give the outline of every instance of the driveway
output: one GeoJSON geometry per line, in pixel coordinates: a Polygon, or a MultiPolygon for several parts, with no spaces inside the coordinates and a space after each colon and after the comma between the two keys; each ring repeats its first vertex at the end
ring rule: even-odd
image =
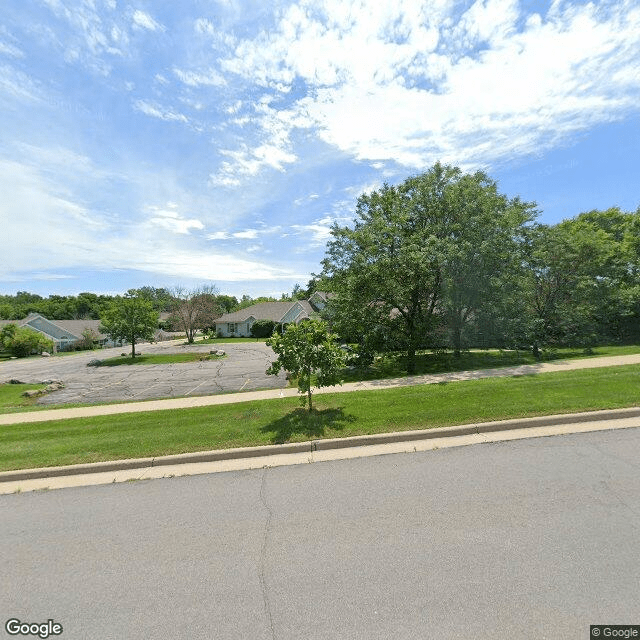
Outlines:
{"type": "Polygon", "coordinates": [[[49,380],[60,380],[65,383],[65,388],[40,398],[37,403],[51,405],[65,403],[93,403],[213,394],[271,388],[286,387],[285,375],[269,376],[264,372],[276,356],[263,342],[243,342],[214,345],[185,346],[180,340],[168,343],[140,344],[137,349],[143,354],[196,352],[205,354],[217,347],[226,352],[226,357],[212,361],[149,365],[125,365],[113,367],[89,367],[86,363],[95,358],[104,359],[117,356],[128,350],[127,346],[48,358],[34,358],[13,360],[0,363],[0,382],[15,379],[29,384],[49,380]]]}

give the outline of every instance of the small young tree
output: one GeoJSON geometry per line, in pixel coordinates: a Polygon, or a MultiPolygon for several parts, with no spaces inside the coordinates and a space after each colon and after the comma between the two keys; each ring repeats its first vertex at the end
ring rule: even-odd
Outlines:
{"type": "Polygon", "coordinates": [[[288,372],[297,379],[299,392],[308,395],[302,397],[303,407],[308,399],[309,411],[312,412],[312,376],[315,376],[317,388],[341,384],[340,373],[345,364],[345,354],[335,342],[336,336],[329,331],[325,322],[317,320],[307,320],[298,325],[290,324],[282,335],[276,334],[265,342],[279,356],[265,372],[270,375],[276,375],[283,369],[288,372]]]}
{"type": "Polygon", "coordinates": [[[135,344],[141,340],[152,340],[158,325],[158,313],[154,310],[150,302],[138,296],[135,290],[129,290],[126,295],[113,301],[101,319],[100,331],[115,341],[131,342],[131,357],[135,358],[135,344]]]}
{"type": "Polygon", "coordinates": [[[99,340],[98,334],[91,328],[87,327],[81,332],[82,338],[78,342],[79,349],[84,350],[93,350],[97,341],[99,340]]]}

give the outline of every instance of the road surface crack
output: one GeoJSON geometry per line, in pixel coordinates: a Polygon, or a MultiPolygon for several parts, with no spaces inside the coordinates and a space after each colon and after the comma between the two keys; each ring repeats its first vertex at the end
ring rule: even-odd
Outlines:
{"type": "Polygon", "coordinates": [[[267,468],[266,466],[263,472],[260,493],[260,499],[267,512],[267,516],[264,529],[260,558],[259,577],[263,598],[264,607],[267,620],[271,633],[271,637],[275,640],[275,632],[269,597],[266,575],[266,553],[271,527],[271,522],[273,513],[266,500],[265,493],[265,487],[267,468]]]}
{"type": "MultiPolygon", "coordinates": [[[[614,490],[614,479],[608,467],[604,464],[602,467],[603,473],[606,474],[607,478],[601,481],[601,485],[624,507],[633,514],[632,523],[635,529],[640,529],[640,525],[636,522],[640,517],[640,513],[623,498],[618,491],[614,490]]],[[[599,445],[593,444],[594,448],[600,453],[603,458],[612,458],[618,463],[622,462],[624,464],[636,468],[636,465],[616,455],[605,451],[599,446],[599,445]]]]}

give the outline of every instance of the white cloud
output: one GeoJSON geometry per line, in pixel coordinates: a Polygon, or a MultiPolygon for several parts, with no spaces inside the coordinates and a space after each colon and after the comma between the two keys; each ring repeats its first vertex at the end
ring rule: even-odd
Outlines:
{"type": "Polygon", "coordinates": [[[194,23],[194,28],[197,33],[202,34],[207,34],[212,35],[216,33],[215,25],[209,20],[205,18],[197,18],[194,23]]]}
{"type": "Polygon", "coordinates": [[[230,234],[226,232],[222,231],[218,231],[207,235],[207,238],[211,240],[226,240],[231,238],[230,234]]]}
{"type": "Polygon", "coordinates": [[[177,211],[177,205],[169,202],[166,207],[162,208],[153,206],[148,208],[152,213],[152,217],[149,218],[148,224],[157,226],[177,234],[188,234],[192,228],[200,230],[204,229],[204,225],[200,220],[194,219],[186,219],[179,215],[177,211]]]}
{"type": "Polygon", "coordinates": [[[280,146],[273,144],[263,144],[250,148],[244,143],[239,150],[220,150],[222,155],[230,158],[230,161],[223,161],[217,173],[210,176],[211,184],[222,186],[237,186],[241,184],[243,179],[249,177],[257,175],[263,168],[269,168],[284,172],[284,165],[297,161],[297,156],[289,152],[280,146]]]}
{"type": "Polygon", "coordinates": [[[24,54],[22,50],[15,46],[9,43],[0,40],[0,54],[7,55],[14,58],[23,58],[24,54]]]}
{"type": "Polygon", "coordinates": [[[226,84],[226,82],[223,76],[213,69],[209,69],[205,71],[198,72],[192,71],[185,71],[175,68],[172,70],[178,79],[186,85],[194,87],[205,86],[222,86],[226,84]]]}
{"type": "Polygon", "coordinates": [[[27,270],[32,280],[38,272],[51,273],[68,269],[117,269],[134,270],[171,277],[233,281],[288,280],[296,275],[288,269],[247,259],[230,253],[211,252],[210,246],[198,245],[186,231],[203,228],[201,221],[181,217],[178,205],[170,202],[164,206],[149,208],[150,215],[143,222],[110,220],[85,207],[71,194],[63,195],[59,186],[41,175],[36,168],[22,163],[0,159],[0,192],[6,195],[0,200],[0,217],[3,221],[3,234],[12,240],[3,247],[3,259],[0,263],[0,279],[8,282],[18,280],[27,270]],[[30,215],[19,215],[27,210],[30,215]]]}
{"type": "Polygon", "coordinates": [[[234,233],[232,234],[234,238],[243,239],[255,239],[258,235],[258,231],[254,229],[249,229],[243,231],[234,233]]]}
{"type": "MultiPolygon", "coordinates": [[[[45,3],[56,16],[68,23],[70,29],[58,36],[52,29],[39,25],[35,28],[45,31],[52,44],[62,51],[63,59],[70,63],[80,63],[99,75],[107,76],[111,73],[113,58],[127,56],[129,44],[129,35],[118,21],[117,14],[105,15],[94,1],[72,2],[57,0],[45,0],[45,3]]],[[[114,10],[108,2],[107,9],[114,10]]]]}
{"type": "MultiPolygon", "coordinates": [[[[526,13],[518,0],[477,0],[467,8],[452,0],[425,3],[418,0],[400,0],[393,4],[362,0],[301,0],[284,8],[273,27],[238,42],[233,55],[222,59],[221,68],[261,87],[288,89],[301,83],[307,91],[284,108],[276,108],[274,101],[257,106],[258,124],[276,147],[289,155],[277,164],[283,168],[296,153],[286,143],[294,129],[310,129],[325,142],[358,159],[378,163],[393,161],[410,168],[422,168],[439,159],[470,167],[533,153],[557,144],[572,133],[638,110],[640,51],[640,9],[634,0],[580,4],[559,0],[546,14],[526,13]]],[[[240,148],[234,161],[220,167],[219,180],[230,179],[236,169],[251,176],[264,165],[240,148]]]]}
{"type": "Polygon", "coordinates": [[[329,216],[327,215],[309,224],[299,225],[292,225],[295,234],[302,236],[310,248],[314,248],[325,245],[331,236],[331,228],[334,223],[345,224],[351,219],[340,216],[329,216]]]}
{"type": "Polygon", "coordinates": [[[217,186],[230,188],[239,186],[241,182],[238,178],[233,175],[234,171],[230,163],[223,162],[218,173],[209,175],[209,186],[217,186]]]}
{"type": "Polygon", "coordinates": [[[152,31],[164,31],[164,26],[159,23],[153,19],[150,15],[140,10],[136,10],[133,14],[132,18],[134,26],[144,29],[152,31]]]}
{"type": "Polygon", "coordinates": [[[34,80],[23,72],[17,70],[10,66],[5,64],[0,66],[0,96],[4,95],[14,100],[31,102],[40,100],[42,95],[41,91],[34,80]]]}
{"type": "Polygon", "coordinates": [[[188,123],[188,118],[184,115],[171,109],[164,108],[154,103],[149,102],[145,100],[138,99],[133,104],[134,108],[144,114],[167,121],[172,121],[188,123]]]}

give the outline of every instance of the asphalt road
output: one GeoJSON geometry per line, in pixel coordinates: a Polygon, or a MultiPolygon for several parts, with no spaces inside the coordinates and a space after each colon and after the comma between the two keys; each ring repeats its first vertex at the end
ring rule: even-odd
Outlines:
{"type": "Polygon", "coordinates": [[[262,639],[392,639],[457,638],[588,639],[590,624],[640,624],[640,429],[625,429],[296,466],[35,493],[0,496],[0,611],[2,626],[11,616],[30,623],[53,619],[64,626],[62,638],[95,639],[151,638],[262,639]]]}
{"type": "Polygon", "coordinates": [[[217,360],[189,363],[146,365],[123,365],[115,367],[88,367],[87,363],[93,359],[104,359],[127,353],[127,346],[50,358],[35,358],[11,360],[0,363],[0,382],[11,378],[30,383],[52,380],[62,380],[66,387],[38,399],[38,404],[97,403],[127,400],[142,400],[169,397],[185,397],[221,393],[285,387],[285,375],[269,376],[264,372],[276,356],[263,342],[239,342],[216,345],[197,345],[185,346],[179,343],[140,344],[136,350],[144,354],[195,352],[206,354],[212,349],[219,348],[226,352],[226,357],[217,360]]]}

